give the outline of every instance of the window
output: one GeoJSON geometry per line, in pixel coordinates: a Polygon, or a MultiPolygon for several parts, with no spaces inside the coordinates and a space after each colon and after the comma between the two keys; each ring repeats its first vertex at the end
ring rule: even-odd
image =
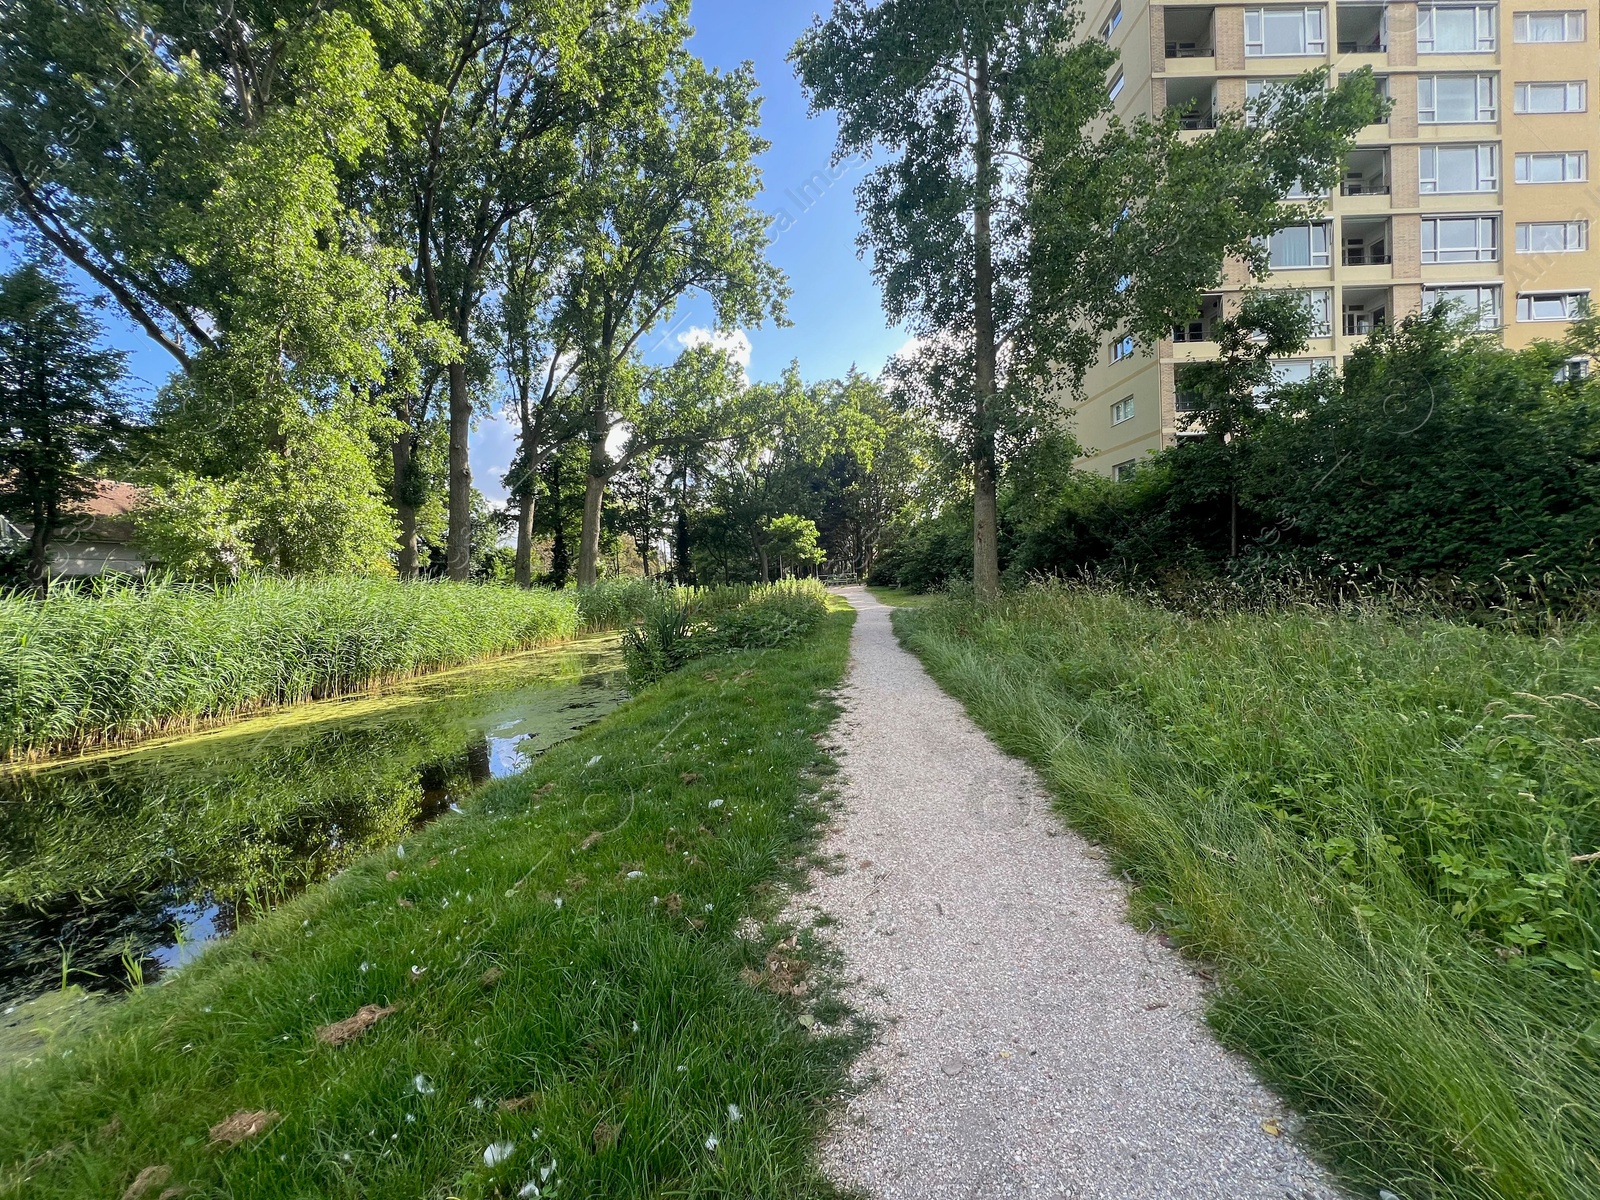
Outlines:
{"type": "Polygon", "coordinates": [[[1588,299],[1589,291],[1580,291],[1518,294],[1518,322],[1566,321],[1574,319],[1582,302],[1588,299]]]}
{"type": "Polygon", "coordinates": [[[1101,28],[1101,36],[1103,40],[1109,40],[1113,32],[1117,29],[1121,22],[1123,14],[1120,0],[1114,6],[1109,16],[1101,28]]]}
{"type": "Polygon", "coordinates": [[[1129,479],[1135,474],[1137,467],[1137,460],[1128,460],[1117,464],[1112,467],[1112,477],[1114,481],[1119,482],[1129,479]]]}
{"type": "Polygon", "coordinates": [[[1116,76],[1109,86],[1109,98],[1113,101],[1116,99],[1125,86],[1125,73],[1119,70],[1116,76]]]}
{"type": "Polygon", "coordinates": [[[1569,152],[1542,152],[1517,154],[1515,158],[1515,182],[1533,184],[1575,182],[1586,180],[1587,154],[1583,151],[1569,152]]]}
{"type": "Polygon", "coordinates": [[[1498,217],[1471,217],[1423,218],[1421,261],[1426,263],[1492,262],[1498,260],[1498,217]]]}
{"type": "Polygon", "coordinates": [[[1111,404],[1111,424],[1115,427],[1132,419],[1134,415],[1134,397],[1130,396],[1111,404]]]}
{"type": "Polygon", "coordinates": [[[1431,5],[1425,4],[1418,7],[1417,49],[1419,53],[1469,53],[1492,52],[1497,48],[1496,27],[1496,5],[1431,5]]]}
{"type": "Polygon", "coordinates": [[[1424,124],[1471,123],[1494,122],[1497,118],[1497,80],[1495,75],[1440,75],[1418,77],[1418,120],[1424,124]]]}
{"type": "Polygon", "coordinates": [[[1247,9],[1245,13],[1245,52],[1248,57],[1325,55],[1327,51],[1326,10],[1321,7],[1273,7],[1247,9]]]}
{"type": "Polygon", "coordinates": [[[1588,357],[1579,357],[1568,359],[1558,367],[1554,378],[1556,383],[1563,383],[1582,382],[1589,377],[1591,370],[1591,363],[1588,357]]]}
{"type": "Polygon", "coordinates": [[[1311,317],[1310,337],[1328,337],[1332,335],[1333,293],[1331,289],[1312,289],[1301,293],[1311,317]]]}
{"type": "Polygon", "coordinates": [[[1287,227],[1273,234],[1269,243],[1269,264],[1273,270],[1328,267],[1331,263],[1329,223],[1314,223],[1287,227]]]}
{"type": "Polygon", "coordinates": [[[1587,249],[1587,220],[1519,223],[1516,228],[1516,247],[1518,253],[1564,253],[1581,252],[1587,249]]]}
{"type": "Polygon", "coordinates": [[[1583,81],[1568,82],[1540,82],[1518,83],[1515,88],[1515,109],[1517,113],[1537,114],[1583,112],[1586,106],[1586,87],[1583,81]]]}
{"type": "Polygon", "coordinates": [[[1273,385],[1280,387],[1287,385],[1308,383],[1320,370],[1332,369],[1332,360],[1326,359],[1275,360],[1272,365],[1273,385]]]}
{"type": "Polygon", "coordinates": [[[1111,361],[1115,363],[1131,357],[1134,353],[1135,345],[1132,334],[1124,336],[1112,344],[1111,352],[1111,361]]]}
{"type": "Polygon", "coordinates": [[[1495,144],[1453,146],[1423,146],[1420,150],[1420,190],[1424,193],[1462,193],[1495,191],[1498,187],[1498,152],[1495,144]]]}
{"type": "Polygon", "coordinates": [[[1516,14],[1514,20],[1514,40],[1519,43],[1544,43],[1583,42],[1586,36],[1585,11],[1556,11],[1552,12],[1525,12],[1516,14]]]}
{"type": "Polygon", "coordinates": [[[1497,285],[1464,285],[1460,286],[1423,288],[1423,311],[1429,311],[1442,305],[1452,306],[1469,318],[1476,315],[1478,328],[1482,330],[1493,330],[1502,326],[1501,307],[1501,288],[1497,285]]]}

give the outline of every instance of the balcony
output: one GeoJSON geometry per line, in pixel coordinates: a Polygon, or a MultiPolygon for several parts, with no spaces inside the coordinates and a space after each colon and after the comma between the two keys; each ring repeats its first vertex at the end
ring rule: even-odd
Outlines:
{"type": "Polygon", "coordinates": [[[1207,130],[1216,128],[1217,99],[1216,94],[1216,80],[1201,78],[1190,79],[1170,78],[1166,81],[1167,97],[1167,111],[1180,113],[1180,128],[1187,130],[1207,130]]]}
{"type": "Polygon", "coordinates": [[[1167,7],[1165,14],[1165,56],[1167,60],[1210,58],[1215,56],[1215,11],[1213,7],[1167,7]]]}
{"type": "Polygon", "coordinates": [[[1387,196],[1390,192],[1390,151],[1388,147],[1355,149],[1347,158],[1340,190],[1341,196],[1387,196]]]}
{"type": "Polygon", "coordinates": [[[1343,292],[1342,314],[1343,332],[1346,337],[1366,336],[1387,325],[1392,302],[1390,288],[1347,288],[1343,292]]]}
{"type": "Polygon", "coordinates": [[[1341,3],[1337,9],[1336,41],[1340,54],[1382,54],[1388,51],[1385,4],[1377,3],[1369,4],[1341,3]]]}
{"type": "Polygon", "coordinates": [[[1347,266],[1380,266],[1392,263],[1390,232],[1390,221],[1386,218],[1346,218],[1342,224],[1342,263],[1347,266]]]}
{"type": "Polygon", "coordinates": [[[1208,294],[1202,297],[1201,308],[1196,318],[1184,324],[1173,326],[1172,339],[1175,344],[1189,344],[1209,342],[1212,338],[1214,324],[1222,317],[1222,303],[1221,296],[1217,294],[1208,294]]]}

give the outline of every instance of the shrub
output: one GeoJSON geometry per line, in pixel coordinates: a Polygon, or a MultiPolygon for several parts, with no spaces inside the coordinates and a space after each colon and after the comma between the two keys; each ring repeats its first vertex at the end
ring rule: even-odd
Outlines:
{"type": "Polygon", "coordinates": [[[826,614],[826,590],[816,581],[806,580],[756,587],[738,585],[711,589],[677,589],[659,594],[623,636],[623,652],[631,683],[642,687],[681,667],[697,657],[717,653],[778,648],[790,644],[814,631],[826,614]]]}

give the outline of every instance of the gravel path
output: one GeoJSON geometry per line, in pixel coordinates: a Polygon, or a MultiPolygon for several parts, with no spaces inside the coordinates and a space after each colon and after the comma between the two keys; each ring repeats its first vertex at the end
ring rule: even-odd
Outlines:
{"type": "Polygon", "coordinates": [[[1290,1138],[1292,1118],[1240,1060],[1219,1046],[1202,1021],[1203,985],[1177,954],[1125,922],[1126,895],[1095,848],[1062,826],[1032,770],[994,747],[893,636],[888,610],[861,589],[845,590],[859,614],[837,743],[842,765],[842,810],[827,844],[847,869],[818,877],[809,901],[838,920],[828,939],[843,952],[855,1004],[880,1023],[880,1036],[856,1069],[871,1085],[850,1103],[822,1152],[830,1175],[881,1200],[1065,1197],[1113,1200],[1330,1200],[1339,1194],[1290,1138]]]}

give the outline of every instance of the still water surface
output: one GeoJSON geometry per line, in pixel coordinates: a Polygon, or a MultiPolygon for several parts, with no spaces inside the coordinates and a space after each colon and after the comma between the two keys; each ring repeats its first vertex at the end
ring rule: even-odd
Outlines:
{"type": "Polygon", "coordinates": [[[106,992],[151,982],[259,912],[441,815],[483,783],[524,769],[538,753],[614,709],[626,695],[615,638],[601,638],[504,659],[345,699],[302,705],[177,741],[50,766],[0,771],[0,1004],[13,1005],[66,984],[106,992]]]}

